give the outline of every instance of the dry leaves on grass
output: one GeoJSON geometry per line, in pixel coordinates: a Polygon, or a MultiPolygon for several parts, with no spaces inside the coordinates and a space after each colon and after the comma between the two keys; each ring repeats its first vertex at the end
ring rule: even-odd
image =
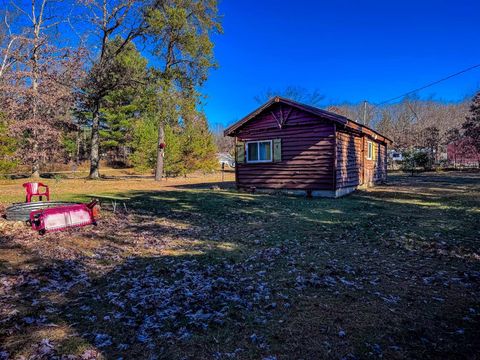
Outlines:
{"type": "MultiPolygon", "coordinates": [[[[125,214],[106,213],[97,226],[38,236],[22,224],[0,222],[3,232],[0,253],[5,269],[0,279],[1,323],[0,339],[11,356],[63,357],[72,359],[127,356],[131,358],[144,358],[157,353],[167,358],[314,358],[319,356],[337,358],[411,358],[418,354],[433,357],[473,353],[479,347],[475,340],[480,319],[480,271],[470,242],[464,240],[465,254],[458,244],[462,238],[456,231],[458,242],[451,242],[452,232],[417,226],[406,227],[413,219],[408,212],[387,202],[392,194],[357,196],[336,201],[310,201],[280,197],[247,196],[216,192],[164,193],[161,206],[152,210],[148,207],[125,214]],[[386,223],[374,220],[382,212],[386,223]],[[63,337],[52,331],[64,327],[63,337]],[[21,344],[22,334],[30,337],[21,344]]],[[[154,205],[160,195],[142,197],[154,205]]],[[[442,213],[434,209],[430,214],[435,222],[442,213]]],[[[450,219],[439,219],[451,227],[450,219]]]]}

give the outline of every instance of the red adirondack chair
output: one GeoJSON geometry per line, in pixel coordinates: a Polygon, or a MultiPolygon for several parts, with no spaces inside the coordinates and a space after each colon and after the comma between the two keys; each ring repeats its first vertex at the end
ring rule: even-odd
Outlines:
{"type": "Polygon", "coordinates": [[[42,201],[42,196],[46,196],[48,202],[50,200],[49,195],[49,190],[48,186],[41,183],[33,182],[29,182],[31,183],[25,183],[24,182],[23,187],[25,187],[27,193],[26,196],[26,202],[31,202],[32,197],[35,196],[39,196],[39,200],[42,201]],[[41,191],[40,187],[44,188],[43,192],[41,191]]]}

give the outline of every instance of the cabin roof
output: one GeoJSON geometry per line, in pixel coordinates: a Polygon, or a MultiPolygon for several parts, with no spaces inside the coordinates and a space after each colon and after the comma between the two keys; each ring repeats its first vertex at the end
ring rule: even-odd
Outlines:
{"type": "Polygon", "coordinates": [[[367,134],[385,142],[392,143],[392,140],[372,129],[362,124],[356,122],[338,114],[324,110],[318,108],[310,105],[300,103],[293,100],[277,96],[276,96],[240,120],[229,127],[224,131],[224,135],[229,136],[235,136],[235,132],[245,124],[250,121],[266,109],[276,103],[282,103],[307,112],[322,118],[330,120],[347,128],[367,134]]]}

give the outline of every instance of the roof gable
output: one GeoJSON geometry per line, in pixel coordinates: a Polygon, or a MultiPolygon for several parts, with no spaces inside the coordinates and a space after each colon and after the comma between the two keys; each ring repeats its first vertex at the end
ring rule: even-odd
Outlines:
{"type": "MultiPolygon", "coordinates": [[[[308,105],[299,103],[289,99],[283,98],[277,96],[271,99],[263,105],[242,119],[232,125],[225,130],[223,134],[231,136],[234,132],[253,119],[258,115],[269,108],[276,103],[285,104],[297,109],[302,110],[320,117],[334,121],[343,125],[347,123],[348,119],[340,115],[336,114],[308,105]]],[[[283,111],[272,113],[279,126],[283,126],[288,118],[288,110],[283,111]]]]}

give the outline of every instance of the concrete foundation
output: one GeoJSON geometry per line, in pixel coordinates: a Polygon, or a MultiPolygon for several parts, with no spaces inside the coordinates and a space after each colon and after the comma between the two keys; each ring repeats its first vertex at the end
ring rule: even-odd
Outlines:
{"type": "Polygon", "coordinates": [[[348,187],[337,189],[335,193],[336,193],[335,197],[338,198],[338,197],[342,197],[351,193],[355,191],[359,187],[355,186],[351,186],[353,187],[348,187]]]}
{"type": "Polygon", "coordinates": [[[239,188],[238,190],[254,193],[270,194],[275,195],[275,194],[284,195],[296,196],[309,197],[314,197],[337,198],[342,197],[349,194],[357,189],[355,185],[354,187],[348,187],[335,190],[337,191],[329,190],[312,190],[290,189],[278,189],[256,188],[239,188]]]}

